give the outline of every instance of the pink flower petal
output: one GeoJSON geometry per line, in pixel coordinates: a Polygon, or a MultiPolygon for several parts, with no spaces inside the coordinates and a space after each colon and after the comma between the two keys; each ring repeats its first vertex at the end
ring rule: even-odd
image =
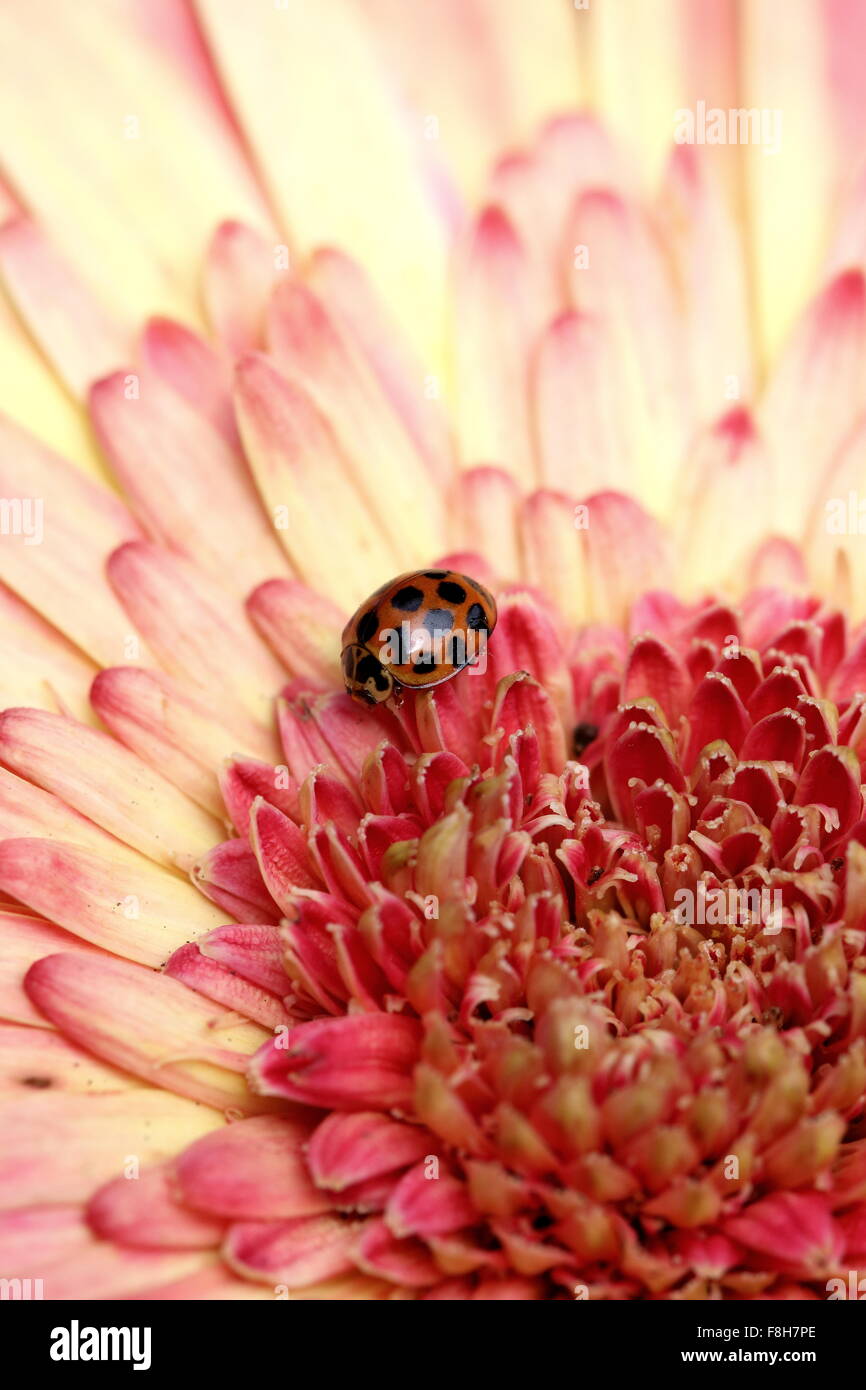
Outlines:
{"type": "Polygon", "coordinates": [[[298,1025],[289,1033],[285,1049],[271,1043],[256,1056],[250,1071],[250,1080],[264,1094],[279,1095],[308,1104],[343,1110],[362,1110],[371,1106],[385,1108],[405,1106],[412,1098],[412,1071],[417,1058],[421,1032],[420,1023],[408,1017],[368,1013],[298,1025]]]}
{"type": "Polygon", "coordinates": [[[222,1252],[229,1266],[248,1277],[272,1284],[287,1284],[293,1288],[302,1288],[350,1270],[354,1265],[353,1254],[361,1224],[330,1215],[280,1222],[253,1222],[239,1223],[231,1227],[222,1252]]]}
{"type": "Polygon", "coordinates": [[[346,621],[344,612],[326,598],[296,581],[277,578],[267,581],[252,592],[247,601],[247,609],[254,624],[292,676],[322,687],[341,684],[337,635],[342,632],[346,621]]]}
{"type": "Polygon", "coordinates": [[[238,1019],[173,978],[110,957],[94,958],[62,953],[39,960],[28,973],[26,987],[31,1000],[69,1038],[104,1059],[155,1085],[213,1106],[251,1111],[267,1108],[249,1094],[240,1077],[251,1051],[261,1046],[265,1036],[263,1029],[238,1019]]]}
{"type": "Polygon", "coordinates": [[[173,1168],[182,1198],[199,1211],[234,1220],[250,1221],[305,1217],[329,1210],[330,1199],[315,1188],[309,1176],[303,1151],[311,1129],[301,1118],[273,1115],[238,1121],[197,1141],[178,1158],[173,1168]]]}
{"type": "Polygon", "coordinates": [[[243,598],[255,584],[284,571],[285,563],[273,534],[274,519],[263,508],[241,454],[207,418],[195,410],[154,373],[143,370],[114,373],[98,382],[90,393],[90,409],[97,436],[125,490],[145,520],[151,537],[193,560],[228,589],[243,598]],[[137,383],[138,397],[130,399],[131,381],[137,383]]]}
{"type": "MultiPolygon", "coordinates": [[[[134,1156],[142,1165],[163,1162],[224,1121],[214,1110],[163,1091],[139,1087],[127,1091],[93,1096],[33,1092],[22,1099],[4,1102],[1,1109],[5,1148],[0,1164],[0,1192],[5,1210],[22,1209],[41,1203],[58,1204],[87,1201],[96,1187],[121,1175],[126,1155],[134,1156]]],[[[88,1283],[82,1286],[95,1296],[88,1283]]]]}
{"type": "Polygon", "coordinates": [[[220,924],[221,913],[175,875],[142,859],[139,864],[102,852],[97,853],[72,844],[40,839],[13,839],[0,842],[0,888],[45,917],[105,949],[150,966],[159,966],[169,953],[197,933],[220,924]]]}
{"type": "Polygon", "coordinates": [[[148,1168],[133,1181],[122,1175],[98,1190],[87,1204],[87,1221],[96,1235],[122,1246],[149,1249],[209,1249],[219,1245],[225,1223],[191,1210],[178,1202],[173,1193],[170,1166],[154,1166],[148,1168]]]}
{"type": "Polygon", "coordinates": [[[394,1173],[428,1154],[431,1139],[425,1128],[399,1123],[378,1112],[333,1113],[318,1125],[309,1143],[307,1159],[311,1174],[318,1186],[339,1192],[355,1184],[394,1173]]]}
{"type": "Polygon", "coordinates": [[[160,768],[168,778],[198,804],[219,818],[224,810],[216,773],[223,760],[240,753],[266,761],[274,759],[271,736],[250,722],[234,732],[201,696],[193,696],[165,674],[126,667],[116,667],[101,672],[94,681],[91,694],[93,706],[109,730],[149,765],[160,768]]]}
{"type": "Polygon", "coordinates": [[[163,865],[187,869],[196,855],[207,849],[219,834],[219,823],[201,810],[160,775],[110,737],[65,717],[27,709],[6,709],[0,717],[0,755],[6,766],[57,796],[110,833],[163,865]]]}

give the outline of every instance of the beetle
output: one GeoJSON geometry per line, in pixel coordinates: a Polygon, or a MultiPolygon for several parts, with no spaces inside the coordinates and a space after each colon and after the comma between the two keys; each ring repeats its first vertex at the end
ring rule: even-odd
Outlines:
{"type": "Polygon", "coordinates": [[[341,667],[347,691],[360,703],[379,704],[391,698],[398,702],[404,689],[428,689],[453,678],[460,670],[481,660],[497,619],[496,601],[485,587],[467,575],[443,568],[403,573],[377,589],[356,611],[342,633],[341,667]]]}

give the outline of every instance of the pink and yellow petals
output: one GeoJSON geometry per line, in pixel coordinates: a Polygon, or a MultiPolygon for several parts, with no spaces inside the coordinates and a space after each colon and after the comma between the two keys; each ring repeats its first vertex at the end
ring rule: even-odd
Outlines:
{"type": "Polygon", "coordinates": [[[351,1223],[330,1214],[286,1221],[238,1222],[230,1228],[222,1253],[229,1266],[248,1278],[272,1284],[303,1288],[354,1270],[354,1251],[361,1223],[351,1223]]]}
{"type": "MultiPolygon", "coordinates": [[[[91,1299],[111,1299],[149,1297],[151,1287],[195,1280],[205,1290],[204,1273],[214,1256],[172,1249],[170,1244],[161,1248],[144,1249],[112,1244],[95,1236],[86,1221],[80,1205],[59,1204],[48,1196],[43,1201],[22,1209],[5,1212],[0,1218],[0,1263],[21,1272],[19,1277],[40,1280],[41,1296],[48,1300],[80,1299],[83,1287],[91,1299]]],[[[123,1177],[122,1181],[130,1196],[138,1184],[123,1177]]]]}
{"type": "Polygon", "coordinates": [[[31,968],[26,984],[29,995],[43,1013],[69,1037],[100,1057],[159,1087],[219,1109],[236,1109],[243,1113],[269,1108],[250,1095],[241,1077],[249,1054],[263,1043],[265,1032],[201,997],[179,981],[124,961],[60,954],[45,958],[31,968]]]}
{"type": "Polygon", "coordinates": [[[339,684],[341,677],[335,634],[345,626],[346,613],[326,597],[294,580],[274,578],[257,587],[247,599],[247,610],[255,627],[292,676],[302,680],[309,685],[327,687],[339,684]]]}
{"type": "Polygon", "coordinates": [[[269,218],[229,116],[216,89],[191,15],[178,5],[167,30],[129,3],[104,4],[65,10],[48,33],[11,6],[0,19],[0,47],[5,59],[0,113],[6,129],[13,123],[17,134],[6,153],[6,170],[35,218],[46,227],[63,228],[64,254],[86,285],[98,286],[110,313],[129,328],[155,312],[197,318],[196,284],[201,250],[214,225],[231,209],[236,215],[265,226],[269,218]],[[36,64],[45,77],[41,93],[27,79],[36,64]]]}
{"type": "Polygon", "coordinates": [[[267,729],[273,722],[273,696],[285,675],[279,663],[251,629],[243,609],[182,559],[145,542],[128,544],[113,553],[106,568],[113,588],[149,644],[163,670],[198,689],[205,698],[213,689],[220,689],[220,702],[230,723],[236,719],[241,725],[251,718],[267,729]]]}
{"type": "Polygon", "coordinates": [[[85,1203],[99,1185],[136,1168],[168,1159],[226,1121],[215,1110],[161,1090],[137,1087],[98,1095],[31,1093],[22,1098],[4,1099],[0,1108],[5,1144],[0,1163],[0,1194],[5,1211],[25,1209],[42,1203],[85,1203]]]}
{"type": "Polygon", "coordinates": [[[261,233],[237,221],[225,221],[218,226],[209,245],[204,270],[204,297],[211,328],[233,355],[263,347],[266,310],[272,288],[279,274],[278,264],[283,247],[269,243],[261,233]]]}
{"type": "Polygon", "coordinates": [[[96,383],[90,393],[90,410],[96,434],[120,482],[153,538],[187,556],[240,599],[254,586],[284,569],[280,548],[272,532],[279,518],[267,515],[235,441],[227,438],[223,429],[150,368],[115,372],[96,383]]]}
{"type": "Polygon", "coordinates": [[[182,879],[141,857],[140,862],[59,840],[19,838],[0,841],[0,889],[72,933],[115,955],[153,967],[162,964],[171,952],[193,936],[220,924],[221,914],[182,879]]]}
{"type": "Polygon", "coordinates": [[[121,1175],[98,1190],[87,1204],[87,1219],[90,1227],[97,1236],[123,1246],[141,1249],[212,1249],[219,1244],[225,1224],[210,1214],[196,1211],[177,1198],[176,1169],[171,1164],[149,1166],[133,1182],[121,1175]]]}
{"type": "Polygon", "coordinates": [[[793,328],[771,376],[760,410],[765,432],[776,461],[777,524],[786,534],[798,534],[805,520],[816,477],[821,479],[861,415],[866,398],[866,297],[863,271],[852,268],[840,274],[808,305],[793,328]]]}
{"type": "Polygon", "coordinates": [[[76,938],[53,924],[20,911],[3,911],[0,915],[0,926],[4,947],[0,962],[0,1018],[13,1024],[25,1024],[36,1029],[49,1029],[53,1027],[45,1016],[32,1003],[24,987],[24,981],[30,966],[44,956],[62,951],[97,955],[101,954],[100,949],[76,938]]]}
{"type": "Polygon", "coordinates": [[[720,418],[714,426],[697,436],[683,466],[677,513],[677,550],[681,581],[686,591],[701,596],[707,591],[734,592],[743,585],[748,559],[766,540],[779,484],[774,463],[748,412],[736,407],[720,418]],[[726,530],[724,545],[719,544],[719,518],[737,517],[737,524],[726,530]]]}
{"type": "Polygon", "coordinates": [[[323,242],[348,246],[380,285],[411,337],[436,370],[442,358],[441,294],[445,275],[445,227],[432,180],[419,157],[420,142],[409,114],[392,88],[383,82],[372,31],[355,7],[329,0],[311,10],[299,5],[261,11],[252,25],[230,0],[201,0],[198,9],[208,43],[242,129],[256,151],[258,164],[272,199],[302,254],[323,242]],[[335,107],[329,87],[341,92],[339,107],[335,107]],[[326,86],[320,80],[324,69],[330,74],[326,86]],[[367,152],[361,161],[356,154],[360,146],[367,152]],[[381,218],[381,207],[389,208],[389,217],[381,218]]]}
{"type": "Polygon", "coordinates": [[[21,218],[0,226],[0,273],[19,311],[67,387],[78,397],[83,397],[89,384],[124,358],[127,347],[127,336],[70,271],[42,231],[31,221],[21,218]]]}
{"type": "Polygon", "coordinates": [[[456,418],[460,453],[468,465],[490,461],[502,464],[524,488],[531,487],[537,475],[529,416],[528,383],[529,355],[539,312],[527,252],[502,209],[492,205],[483,211],[458,263],[455,288],[456,418]]]}
{"type": "Polygon", "coordinates": [[[378,525],[391,542],[399,569],[408,569],[441,548],[444,538],[444,511],[441,491],[431,470],[415,448],[378,381],[322,303],[305,284],[288,279],[275,290],[268,318],[268,345],[280,369],[306,391],[331,424],[343,453],[353,465],[354,485],[377,517],[378,525]],[[381,508],[382,496],[389,497],[389,507],[381,508]]]}
{"type": "Polygon", "coordinates": [[[368,592],[370,575],[387,577],[399,569],[398,559],[367,503],[359,495],[351,467],[328,420],[302,388],[281,376],[263,355],[250,355],[240,360],[237,371],[236,401],[242,439],[261,494],[278,523],[278,535],[298,575],[314,588],[351,612],[368,592]]]}
{"type": "MultiPolygon", "coordinates": [[[[222,827],[150,767],[108,735],[83,726],[66,717],[27,709],[7,709],[0,717],[0,761],[22,777],[44,789],[122,842],[162,865],[184,871],[213,844],[222,827]]],[[[81,836],[82,840],[107,849],[100,836],[81,836]]]]}
{"type": "Polygon", "coordinates": [[[101,570],[108,553],[126,540],[139,538],[139,526],[120,501],[7,420],[0,420],[0,495],[21,501],[22,510],[19,526],[0,538],[0,579],[98,664],[147,657],[142,644],[105,580],[101,570]],[[135,656],[126,655],[133,642],[135,656]]]}
{"type": "Polygon", "coordinates": [[[110,732],[149,765],[162,769],[170,781],[215,818],[221,818],[224,809],[218,786],[218,769],[223,762],[239,752],[261,760],[274,760],[273,737],[252,721],[239,721],[233,729],[220,719],[220,711],[201,692],[193,693],[164,673],[128,667],[117,667],[101,672],[92,685],[92,705],[110,732]]]}
{"type": "Polygon", "coordinates": [[[237,1122],[211,1134],[186,1149],[175,1165],[175,1184],[184,1201],[195,1210],[232,1221],[272,1221],[313,1216],[330,1210],[330,1198],[316,1187],[310,1178],[304,1154],[312,1127],[299,1110],[297,1118],[291,1115],[259,1116],[237,1122]]]}
{"type": "Polygon", "coordinates": [[[67,1094],[94,1095],[127,1091],[143,1084],[131,1075],[99,1061],[85,1051],[71,1043],[58,1032],[46,1028],[7,1025],[0,1028],[0,1092],[6,1097],[25,1096],[31,1093],[48,1091],[67,1094]]]}
{"type": "Polygon", "coordinates": [[[95,718],[89,703],[89,688],[96,671],[96,665],[74,648],[71,642],[10,590],[0,583],[0,708],[15,706],[32,706],[53,711],[64,710],[91,724],[95,718]]]}

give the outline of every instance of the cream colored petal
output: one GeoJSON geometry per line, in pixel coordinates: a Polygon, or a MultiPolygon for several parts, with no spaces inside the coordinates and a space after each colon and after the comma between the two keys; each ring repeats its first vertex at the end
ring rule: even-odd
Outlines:
{"type": "Polygon", "coordinates": [[[655,230],[639,205],[604,189],[586,192],[577,203],[570,226],[568,243],[575,248],[570,290],[576,306],[601,318],[611,334],[613,345],[630,380],[629,405],[635,398],[635,386],[641,391],[642,409],[635,400],[636,432],[642,444],[637,471],[638,494],[662,516],[670,504],[672,486],[690,428],[692,409],[690,374],[683,328],[669,265],[655,230]]]}
{"type": "Polygon", "coordinates": [[[520,490],[513,476],[503,469],[488,466],[469,469],[461,475],[456,493],[457,501],[456,510],[461,522],[463,543],[469,551],[481,551],[497,575],[506,580],[515,580],[523,577],[523,563],[517,522],[520,490]]]}
{"type": "Polygon", "coordinates": [[[273,725],[273,700],[284,682],[284,670],[254,631],[241,604],[224,593],[217,584],[179,556],[150,543],[136,542],[120,547],[108,560],[107,573],[115,592],[165,671],[175,678],[196,687],[205,699],[219,690],[221,712],[229,723],[242,727],[250,718],[267,728],[273,725]]]}
{"type": "Polygon", "coordinates": [[[14,136],[5,142],[4,166],[25,203],[44,228],[63,228],[63,251],[81,278],[100,294],[108,309],[131,330],[149,314],[164,313],[194,320],[198,317],[196,289],[200,260],[207,236],[218,221],[232,214],[266,226],[268,214],[209,73],[189,14],[180,6],[142,7],[128,0],[94,0],[91,4],[56,7],[42,0],[35,6],[12,3],[0,10],[0,124],[14,136]]]}
{"type": "Polygon", "coordinates": [[[584,37],[578,17],[556,0],[538,0],[530,7],[517,0],[413,0],[353,0],[369,21],[375,42],[381,48],[388,71],[412,105],[420,131],[438,155],[440,151],[470,201],[477,200],[494,159],[504,146],[528,140],[545,117],[586,100],[586,90],[580,60],[584,37]]]}
{"type": "Polygon", "coordinates": [[[94,1095],[140,1088],[143,1083],[128,1074],[98,1061],[57,1033],[46,1029],[7,1025],[0,1027],[0,1092],[5,1097],[24,1097],[30,1092],[45,1091],[94,1095]]]}
{"type": "Polygon", "coordinates": [[[92,722],[94,717],[89,701],[89,688],[97,667],[74,648],[61,634],[7,588],[0,583],[0,707],[26,705],[55,710],[65,709],[84,721],[92,722]]]}
{"type": "Polygon", "coordinates": [[[102,570],[106,555],[124,541],[140,536],[138,525],[119,500],[8,421],[0,418],[0,492],[8,511],[0,536],[0,578],[98,663],[146,659],[146,650],[108,586],[102,570]]]}
{"type": "Polygon", "coordinates": [[[756,0],[740,9],[742,70],[738,107],[756,112],[758,121],[766,120],[770,141],[745,144],[741,151],[745,172],[759,347],[764,365],[771,364],[813,286],[826,250],[838,173],[827,43],[821,0],[804,0],[793,7],[782,0],[756,0]],[[771,139],[778,127],[779,140],[771,139]]]}
{"type": "Polygon", "coordinates": [[[36,917],[27,915],[22,911],[0,913],[0,930],[3,942],[3,950],[0,954],[0,1018],[15,1024],[22,1024],[34,1029],[52,1030],[54,1026],[34,1005],[24,989],[24,979],[31,965],[44,956],[60,952],[101,954],[100,949],[66,932],[61,928],[36,917]]]}
{"type": "Polygon", "coordinates": [[[19,217],[0,228],[0,273],[11,297],[32,335],[72,394],[82,399],[90,382],[111,370],[126,357],[131,345],[129,338],[67,266],[59,249],[34,222],[19,217]]]}
{"type": "Polygon", "coordinates": [[[590,66],[594,108],[618,137],[634,149],[646,185],[653,188],[675,135],[677,111],[702,99],[710,106],[736,106],[737,43],[736,10],[727,0],[702,0],[698,7],[689,0],[615,0],[614,4],[590,2],[581,19],[588,25],[591,51],[590,66]]]}
{"type": "Polygon", "coordinates": [[[524,566],[527,581],[540,589],[553,600],[565,618],[576,625],[587,617],[587,562],[581,535],[576,525],[579,515],[573,499],[560,493],[540,489],[525,500],[520,513],[520,529],[523,542],[524,566]]]}
{"type": "Polygon", "coordinates": [[[862,271],[850,270],[839,275],[811,301],[796,324],[776,364],[761,403],[760,418],[776,462],[777,528],[794,537],[800,534],[817,480],[823,478],[866,404],[866,285],[862,271]]]}
{"type": "Polygon", "coordinates": [[[322,242],[348,246],[370,272],[434,371],[443,360],[441,308],[445,269],[445,227],[419,158],[420,142],[385,75],[366,25],[345,0],[320,0],[313,6],[301,0],[258,7],[253,24],[248,11],[233,0],[199,0],[197,8],[219,69],[274,202],[302,252],[322,242]]]}
{"type": "Polygon", "coordinates": [[[685,320],[690,380],[695,393],[698,415],[711,420],[739,402],[747,404],[752,400],[755,384],[744,230],[734,219],[732,204],[707,146],[677,146],[667,167],[659,203],[662,231],[677,268],[685,320]]]}
{"type": "Polygon", "coordinates": [[[388,308],[357,261],[336,248],[321,248],[314,253],[305,272],[307,280],[339,325],[348,340],[367,362],[416,447],[428,464],[440,486],[447,486],[453,478],[454,456],[447,418],[440,401],[446,385],[432,375],[425,375],[424,367],[414,354],[388,308]]]}
{"type": "Polygon", "coordinates": [[[302,388],[282,377],[264,356],[252,354],[240,360],[237,373],[237,405],[242,438],[259,487],[268,506],[285,521],[278,534],[300,578],[351,612],[373,590],[400,570],[399,559],[378,524],[375,511],[366,504],[355,483],[354,470],[340,448],[331,427],[302,388]]]}
{"type": "Polygon", "coordinates": [[[203,292],[210,325],[233,355],[261,348],[264,342],[265,314],[273,285],[279,274],[280,248],[258,231],[238,222],[228,221],[220,224],[209,245],[203,273],[203,292]]]}
{"type": "Polygon", "coordinates": [[[37,432],[38,436],[47,446],[73,462],[89,476],[104,484],[112,485],[109,473],[89,430],[84,412],[70,397],[22,324],[6,293],[0,294],[0,410],[20,426],[37,432]]]}
{"type": "Polygon", "coordinates": [[[161,775],[109,736],[64,717],[30,709],[12,709],[0,715],[0,758],[7,767],[59,798],[108,832],[163,866],[188,871],[194,862],[223,837],[222,823],[206,814],[161,775]]]}
{"type": "Polygon", "coordinates": [[[278,519],[264,511],[244,458],[204,414],[193,407],[152,372],[115,372],[95,385],[89,400],[96,433],[125,491],[154,538],[188,556],[238,596],[244,598],[252,587],[286,568],[272,531],[278,519]]]}
{"type": "Polygon", "coordinates": [[[199,995],[171,977],[113,958],[58,954],[43,959],[31,968],[25,984],[31,999],[65,1035],[99,1057],[154,1085],[221,1109],[233,1107],[252,1114],[271,1106],[249,1093],[243,1073],[251,1054],[272,1035],[199,995]]]}
{"type": "Polygon", "coordinates": [[[690,596],[701,597],[710,592],[740,592],[747,578],[747,558],[774,529],[775,480],[772,460],[747,411],[736,408],[697,437],[682,470],[675,521],[678,527],[676,547],[679,579],[690,596]]]}
{"type": "Polygon", "coordinates": [[[540,340],[533,365],[533,409],[541,476],[546,486],[580,495],[604,486],[632,489],[639,484],[642,441],[640,429],[643,407],[635,374],[628,371],[609,326],[598,316],[570,311],[555,318],[540,340]]]}
{"type": "MultiPolygon", "coordinates": [[[[0,771],[0,839],[17,839],[38,836],[43,839],[74,845],[117,859],[120,863],[139,868],[147,862],[135,849],[116,839],[59,796],[18,776],[4,767],[0,771]]],[[[58,782],[63,774],[57,774],[58,782]]]]}
{"type": "Polygon", "coordinates": [[[492,205],[483,211],[458,254],[454,287],[456,427],[460,453],[466,467],[491,460],[512,472],[523,487],[530,487],[536,479],[536,470],[528,403],[530,353],[538,324],[539,302],[535,292],[528,253],[502,210],[492,205]]]}
{"type": "Polygon", "coordinates": [[[431,470],[410,439],[373,374],[310,289],[300,282],[286,279],[275,291],[268,316],[268,342],[282,372],[306,391],[329,422],[345,455],[353,464],[355,482],[391,543],[402,569],[424,563],[425,557],[441,548],[445,537],[442,499],[431,470]]]}
{"type": "Polygon", "coordinates": [[[225,921],[225,913],[196,892],[192,885],[143,859],[139,864],[64,842],[22,837],[0,841],[0,888],[12,897],[75,934],[129,960],[156,967],[164,963],[173,950],[225,921]]]}
{"type": "Polygon", "coordinates": [[[216,818],[225,813],[216,775],[223,761],[239,751],[267,762],[279,761],[279,754],[267,732],[250,722],[246,727],[231,730],[220,719],[218,705],[194,696],[165,674],[121,666],[99,673],[92,688],[92,704],[107,728],[147,764],[160,770],[166,778],[216,818]]]}
{"type": "Polygon", "coordinates": [[[861,419],[838,451],[831,465],[816,482],[806,522],[804,544],[811,576],[819,588],[856,620],[866,617],[866,508],[863,503],[866,492],[866,420],[861,419]]]}
{"type": "Polygon", "coordinates": [[[118,1094],[94,1096],[37,1094],[7,1102],[0,1107],[0,1120],[5,1140],[0,1159],[0,1201],[6,1211],[42,1203],[84,1202],[99,1185],[124,1172],[124,1166],[136,1161],[142,1165],[170,1158],[196,1139],[225,1123],[223,1117],[207,1106],[159,1091],[145,1091],[139,1088],[118,1094]]]}

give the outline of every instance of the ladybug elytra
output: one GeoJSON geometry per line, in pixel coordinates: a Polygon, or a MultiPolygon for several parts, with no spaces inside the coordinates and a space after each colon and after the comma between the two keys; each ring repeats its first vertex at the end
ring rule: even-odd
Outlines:
{"type": "Polygon", "coordinates": [[[477,663],[483,656],[498,615],[492,594],[474,579],[451,570],[432,570],[404,573],[376,590],[359,608],[343,630],[341,662],[346,688],[353,698],[367,704],[377,704],[398,696],[403,688],[426,689],[453,678],[464,667],[477,663]]]}

